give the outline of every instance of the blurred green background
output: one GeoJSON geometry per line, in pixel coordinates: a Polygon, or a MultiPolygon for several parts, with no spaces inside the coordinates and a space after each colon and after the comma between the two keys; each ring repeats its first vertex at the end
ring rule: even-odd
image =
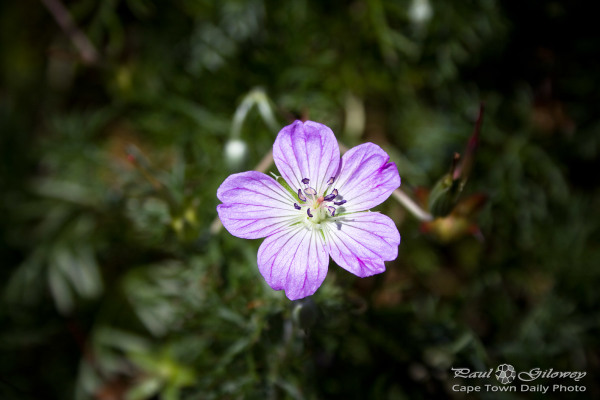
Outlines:
{"type": "MultiPolygon", "coordinates": [[[[67,0],[0,2],[0,280],[0,399],[401,399],[466,398],[451,388],[462,381],[453,377],[451,366],[485,370],[507,362],[520,371],[535,368],[586,372],[584,394],[511,393],[502,398],[600,398],[600,227],[600,117],[600,30],[587,1],[359,0],[346,1],[200,0],[67,0]],[[458,207],[448,217],[424,225],[391,198],[379,208],[395,220],[402,236],[398,260],[388,263],[385,274],[359,280],[332,263],[325,283],[313,297],[295,303],[267,287],[255,264],[260,240],[237,239],[215,225],[218,186],[231,173],[253,168],[270,149],[279,128],[300,117],[328,124],[346,147],[369,141],[382,145],[398,165],[405,193],[419,202],[449,168],[454,152],[463,152],[474,125],[480,101],[486,104],[480,146],[458,207]]],[[[498,393],[479,393],[476,398],[499,398],[498,393]]]]}

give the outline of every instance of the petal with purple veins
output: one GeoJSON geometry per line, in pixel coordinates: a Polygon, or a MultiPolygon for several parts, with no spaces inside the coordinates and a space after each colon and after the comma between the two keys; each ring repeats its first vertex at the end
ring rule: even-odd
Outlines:
{"type": "Polygon", "coordinates": [[[365,212],[347,215],[338,218],[336,222],[328,225],[329,229],[324,230],[327,242],[329,253],[334,261],[341,267],[360,277],[365,277],[380,273],[385,270],[384,261],[394,260],[397,256],[400,242],[400,235],[393,221],[385,215],[375,212],[365,212]]]}
{"type": "Polygon", "coordinates": [[[336,139],[331,129],[322,124],[310,121],[304,122],[296,121],[280,130],[273,147],[273,157],[278,170],[290,186],[294,188],[303,187],[303,179],[310,179],[311,186],[319,193],[323,193],[331,176],[335,176],[339,166],[339,147],[336,139]]]}
{"type": "Polygon", "coordinates": [[[271,288],[275,290],[285,290],[286,296],[291,300],[299,299],[313,294],[321,285],[327,273],[329,258],[320,231],[306,229],[303,225],[297,226],[279,232],[266,238],[259,248],[258,255],[258,266],[262,275],[271,288]]]}
{"type": "Polygon", "coordinates": [[[347,203],[344,207],[346,212],[362,211],[370,209],[378,205],[387,199],[395,189],[399,187],[401,182],[395,163],[389,161],[389,155],[378,146],[372,143],[365,143],[351,149],[342,156],[340,171],[336,179],[336,186],[340,195],[347,203]]]}
{"type": "Polygon", "coordinates": [[[222,203],[217,208],[219,217],[224,226],[232,235],[243,238],[254,239],[268,236],[288,226],[298,219],[298,213],[294,206],[295,199],[278,183],[272,178],[255,170],[231,175],[222,183],[217,192],[217,196],[222,203]]]}

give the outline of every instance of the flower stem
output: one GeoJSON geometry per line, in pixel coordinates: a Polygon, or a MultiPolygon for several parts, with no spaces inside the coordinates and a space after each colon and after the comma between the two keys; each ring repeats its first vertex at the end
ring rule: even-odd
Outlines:
{"type": "Polygon", "coordinates": [[[414,216],[418,219],[422,221],[430,221],[434,219],[432,215],[424,210],[418,205],[405,193],[399,188],[392,193],[392,196],[410,212],[414,216]]]}

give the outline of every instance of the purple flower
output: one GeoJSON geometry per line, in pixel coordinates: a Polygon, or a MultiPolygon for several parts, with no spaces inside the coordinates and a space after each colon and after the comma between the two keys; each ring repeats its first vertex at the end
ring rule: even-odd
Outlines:
{"type": "Polygon", "coordinates": [[[217,208],[220,220],[231,235],[249,239],[266,238],[258,250],[258,267],[265,280],[275,291],[284,289],[288,298],[294,300],[311,295],[319,288],[326,277],[330,255],[339,266],[360,277],[366,277],[385,271],[384,261],[394,260],[397,256],[400,235],[393,221],[387,216],[367,210],[384,202],[401,183],[396,166],[378,145],[366,143],[350,149],[341,159],[338,144],[332,130],[320,123],[296,121],[279,132],[273,147],[274,162],[289,188],[263,173],[251,171],[230,175],[219,188],[216,195],[222,203],[217,208]]]}

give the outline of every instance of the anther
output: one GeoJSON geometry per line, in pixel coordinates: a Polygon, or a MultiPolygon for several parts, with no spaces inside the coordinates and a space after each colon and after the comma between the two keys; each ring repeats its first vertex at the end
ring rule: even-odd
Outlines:
{"type": "Polygon", "coordinates": [[[294,208],[298,210],[301,210],[301,207],[296,203],[294,203],[294,208]]]}
{"type": "Polygon", "coordinates": [[[324,197],[324,201],[332,201],[336,196],[336,195],[332,193],[333,194],[330,194],[324,197]]]}
{"type": "Polygon", "coordinates": [[[304,189],[304,193],[307,195],[315,195],[317,194],[316,190],[310,187],[308,187],[304,189]]]}
{"type": "Polygon", "coordinates": [[[334,180],[334,179],[333,175],[332,178],[331,176],[327,182],[328,186],[329,185],[333,184],[334,180]]]}
{"type": "Polygon", "coordinates": [[[306,202],[307,199],[302,192],[302,190],[300,189],[298,189],[298,195],[299,199],[303,202],[306,202]]]}
{"type": "Polygon", "coordinates": [[[312,213],[310,211],[310,207],[309,209],[308,207],[307,212],[308,217],[313,217],[312,213]]]}
{"type": "Polygon", "coordinates": [[[346,200],[340,200],[342,201],[337,201],[333,203],[338,206],[342,205],[346,203],[346,200]]]}
{"type": "Polygon", "coordinates": [[[330,212],[332,217],[335,216],[335,212],[336,210],[335,208],[331,206],[327,206],[327,208],[330,212]]]}
{"type": "Polygon", "coordinates": [[[303,178],[302,181],[302,183],[306,184],[305,185],[309,183],[310,179],[309,181],[309,178],[303,178]]]}

